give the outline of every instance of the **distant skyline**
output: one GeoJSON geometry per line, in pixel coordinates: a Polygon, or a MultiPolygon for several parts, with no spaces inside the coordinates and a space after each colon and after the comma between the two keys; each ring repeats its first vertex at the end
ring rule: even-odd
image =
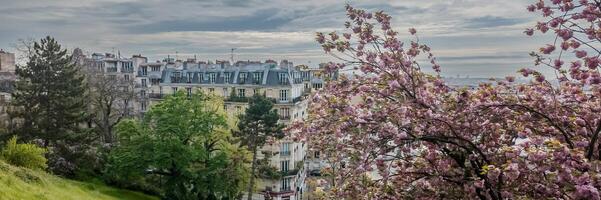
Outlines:
{"type": "MultiPolygon", "coordinates": [[[[345,20],[344,1],[334,0],[306,0],[302,1],[264,0],[237,1],[233,0],[180,0],[176,1],[140,0],[61,0],[45,1],[23,0],[0,0],[0,48],[15,51],[11,46],[20,38],[40,38],[50,34],[70,49],[80,47],[88,53],[120,51],[122,55],[142,54],[152,60],[162,59],[168,55],[186,57],[197,56],[201,60],[229,59],[230,48],[236,48],[235,59],[242,60],[288,59],[297,64],[316,65],[320,62],[334,60],[325,54],[314,40],[314,32],[341,30],[345,20]]],[[[533,25],[538,18],[536,14],[527,12],[525,7],[533,1],[523,0],[492,1],[488,0],[404,0],[400,1],[347,1],[354,6],[372,11],[383,10],[392,16],[394,28],[408,38],[407,29],[411,27],[417,28],[422,42],[430,45],[441,63],[443,76],[500,77],[508,75],[517,75],[516,71],[520,68],[533,65],[528,53],[547,43],[552,42],[552,38],[536,35],[532,39],[522,33],[524,29],[533,25]]]]}

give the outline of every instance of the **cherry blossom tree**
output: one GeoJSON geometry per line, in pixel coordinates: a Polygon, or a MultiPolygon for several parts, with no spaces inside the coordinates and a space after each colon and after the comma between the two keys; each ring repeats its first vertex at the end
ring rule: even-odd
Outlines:
{"type": "MultiPolygon", "coordinates": [[[[554,0],[549,2],[540,1],[527,9],[534,12],[540,11],[548,21],[536,25],[536,30],[544,33],[553,30],[557,37],[554,44],[547,45],[535,54],[535,66],[550,66],[557,74],[556,80],[548,80],[535,67],[519,70],[522,75],[533,78],[529,83],[515,83],[514,76],[481,84],[474,89],[448,87],[438,73],[442,70],[427,45],[421,43],[415,29],[409,29],[407,35],[391,30],[391,17],[383,12],[370,13],[347,5],[348,21],[343,32],[318,33],[316,38],[326,52],[341,61],[327,65],[326,73],[350,68],[361,75],[342,76],[330,82],[311,98],[308,118],[289,127],[290,131],[327,157],[330,166],[323,170],[331,176],[329,198],[358,199],[535,199],[548,198],[573,199],[598,199],[601,186],[601,143],[598,138],[601,131],[601,80],[597,67],[599,63],[601,2],[554,0]],[[424,73],[422,67],[432,67],[434,74],[424,73]],[[411,37],[404,43],[401,37],[411,37]],[[566,67],[568,58],[573,60],[566,67]]],[[[527,29],[526,33],[533,36],[535,29],[527,29]]]]}

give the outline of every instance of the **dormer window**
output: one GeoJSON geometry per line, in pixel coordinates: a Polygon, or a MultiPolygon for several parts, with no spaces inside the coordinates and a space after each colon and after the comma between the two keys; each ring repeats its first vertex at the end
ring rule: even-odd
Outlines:
{"type": "Polygon", "coordinates": [[[173,74],[171,76],[171,82],[174,83],[180,83],[181,79],[181,73],[179,72],[173,72],[173,74]]]}
{"type": "Polygon", "coordinates": [[[288,74],[286,73],[279,73],[279,80],[280,84],[285,85],[289,84],[288,78],[288,74]]]}
{"type": "Polygon", "coordinates": [[[216,73],[210,73],[209,78],[210,83],[215,83],[216,77],[216,73]]]}
{"type": "Polygon", "coordinates": [[[255,84],[258,84],[262,82],[262,73],[260,72],[257,72],[253,73],[253,79],[255,84]]]}
{"type": "Polygon", "coordinates": [[[225,83],[229,83],[230,81],[230,73],[228,72],[224,72],[224,81],[225,83]]]}
{"type": "Polygon", "coordinates": [[[187,82],[190,83],[192,82],[193,77],[193,73],[192,72],[188,72],[187,75],[187,82]]]}
{"type": "Polygon", "coordinates": [[[247,73],[245,72],[241,72],[239,76],[240,76],[240,83],[244,83],[244,82],[247,78],[247,73]]]}

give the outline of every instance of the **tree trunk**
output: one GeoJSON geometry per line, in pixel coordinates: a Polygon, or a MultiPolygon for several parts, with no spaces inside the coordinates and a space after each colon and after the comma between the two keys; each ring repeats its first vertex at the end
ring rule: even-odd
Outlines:
{"type": "Polygon", "coordinates": [[[105,115],[103,119],[103,128],[105,143],[111,143],[112,145],[112,134],[110,128],[111,128],[110,119],[112,108],[112,103],[107,103],[106,111],[105,115]]]}
{"type": "Polygon", "coordinates": [[[257,145],[255,144],[253,144],[252,153],[253,153],[253,157],[251,167],[251,174],[248,191],[248,196],[247,200],[252,200],[253,191],[255,178],[256,163],[257,157],[257,145]]]}

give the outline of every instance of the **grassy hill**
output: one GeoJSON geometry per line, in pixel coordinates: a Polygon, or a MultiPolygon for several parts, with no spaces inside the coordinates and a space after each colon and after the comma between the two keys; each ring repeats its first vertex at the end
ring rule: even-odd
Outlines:
{"type": "Polygon", "coordinates": [[[131,191],[118,189],[99,184],[82,182],[65,179],[49,174],[45,172],[27,169],[10,165],[0,160],[0,199],[5,200],[96,200],[115,200],[119,199],[132,200],[157,200],[158,198],[131,191]]]}

